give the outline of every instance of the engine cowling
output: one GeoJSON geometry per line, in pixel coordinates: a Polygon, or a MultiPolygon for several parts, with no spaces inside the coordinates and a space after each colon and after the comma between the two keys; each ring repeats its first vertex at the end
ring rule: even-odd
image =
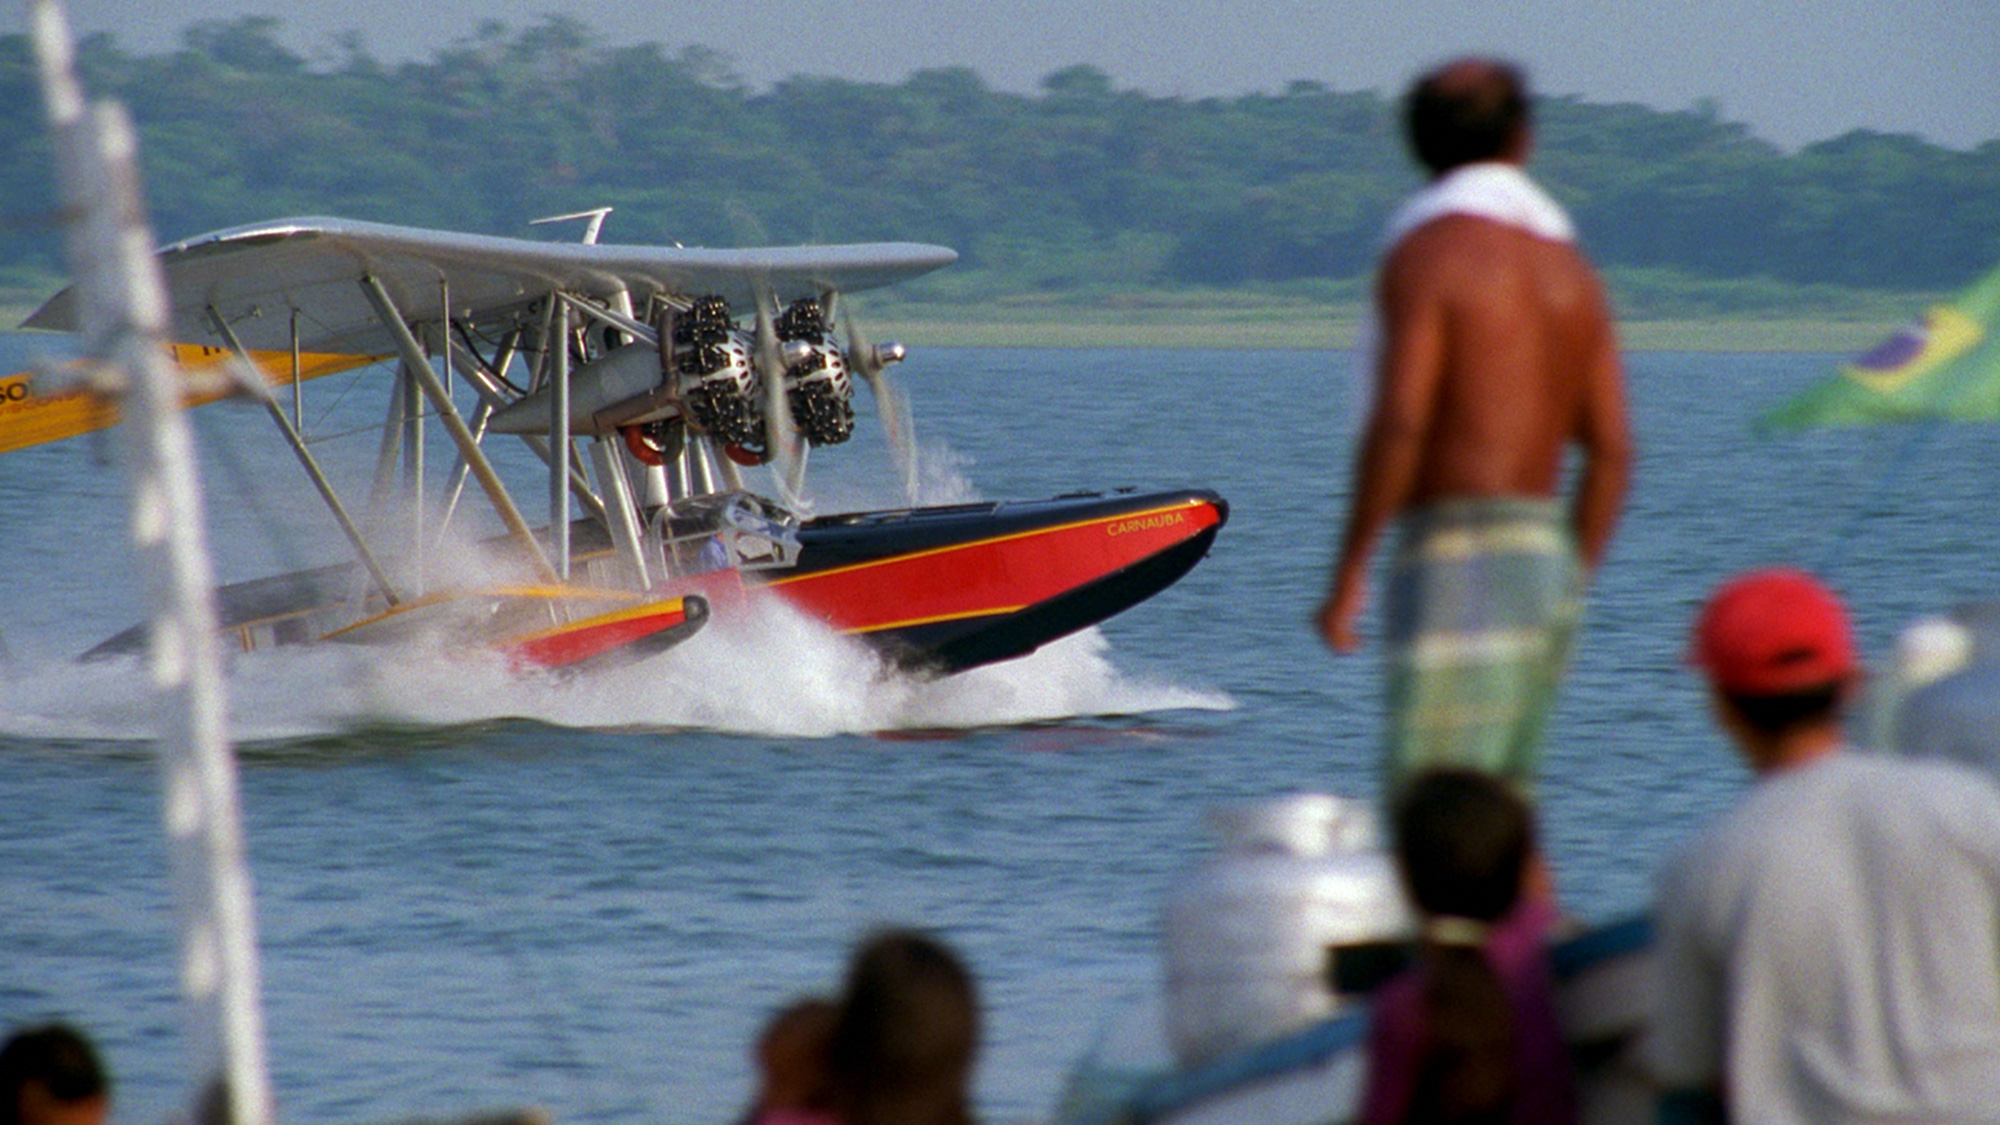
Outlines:
{"type": "Polygon", "coordinates": [[[787,366],[785,374],[790,408],[799,432],[816,447],[845,443],[852,435],[856,418],[852,405],[852,381],[845,358],[838,348],[822,342],[812,345],[804,358],[787,366]]]}
{"type": "MultiPolygon", "coordinates": [[[[651,345],[631,344],[613,349],[570,373],[570,434],[589,435],[608,433],[618,425],[635,424],[671,413],[670,396],[665,394],[657,350],[651,345]]],[[[546,434],[550,428],[553,405],[553,394],[545,388],[495,411],[488,425],[493,432],[515,434],[546,434]]]]}
{"type": "MultiPolygon", "coordinates": [[[[725,445],[760,451],[765,439],[763,381],[754,363],[755,334],[735,325],[721,297],[703,297],[673,323],[671,377],[663,368],[657,346],[637,343],[616,347],[570,374],[571,434],[600,435],[624,427],[683,417],[693,429],[709,434],[725,445]]],[[[817,447],[848,441],[854,431],[853,378],[846,354],[827,337],[825,319],[816,301],[795,301],[777,319],[784,365],[782,373],[788,404],[799,433],[817,447]]],[[[495,412],[488,426],[495,432],[515,434],[547,433],[553,396],[545,387],[495,412]]]]}

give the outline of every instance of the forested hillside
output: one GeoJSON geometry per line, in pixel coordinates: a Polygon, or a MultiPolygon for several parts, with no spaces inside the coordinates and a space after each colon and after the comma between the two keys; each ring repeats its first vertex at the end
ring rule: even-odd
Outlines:
{"type": "MultiPolygon", "coordinates": [[[[1050,74],[1034,96],[994,91],[969,69],[924,70],[895,85],[803,77],[755,90],[733,76],[723,56],[699,48],[607,47],[561,17],[523,31],[492,24],[425,62],[387,66],[350,41],[343,57],[308,64],[278,44],[273,19],[198,24],[173,54],[131,55],[103,36],[85,42],[80,60],[94,89],[126,100],[139,122],[156,228],[164,240],[286,214],[324,214],[524,236],[534,217],[608,204],[617,208],[605,240],[719,244],[913,238],[957,247],[965,263],[935,283],[963,293],[1226,285],[1351,278],[1364,272],[1384,216],[1416,180],[1401,151],[1393,99],[1299,81],[1276,93],[1188,100],[1121,90],[1101,71],[1082,65],[1050,74]]],[[[1951,289],[2000,261],[2000,139],[1965,153],[1909,137],[1856,132],[1788,154],[1707,109],[1676,112],[1555,99],[1542,103],[1536,170],[1573,211],[1598,260],[1635,274],[1912,290],[1951,289]]],[[[29,45],[19,36],[0,38],[0,180],[6,199],[0,261],[19,278],[55,270],[50,174],[29,45]]]]}

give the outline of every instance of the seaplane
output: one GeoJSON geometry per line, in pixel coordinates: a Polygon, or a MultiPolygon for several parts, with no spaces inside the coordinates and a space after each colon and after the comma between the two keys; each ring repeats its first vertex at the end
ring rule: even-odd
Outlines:
{"type": "MultiPolygon", "coordinates": [[[[939,245],[888,243],[725,249],[600,244],[603,209],[552,218],[586,224],[580,241],[503,237],[318,217],[261,222],[178,241],[158,252],[175,358],[190,368],[226,369],[254,391],[345,540],[347,557],[302,571],[237,581],[216,590],[226,645],[245,652],[292,644],[431,642],[496,650],[519,668],[568,670],[653,654],[687,641],[715,614],[774,597],[877,649],[891,668],[942,675],[1020,656],[1135,605],[1177,581],[1205,555],[1228,516],[1227,502],[1206,488],[1071,494],[1049,499],[919,506],[909,405],[889,374],[907,349],[867,337],[842,297],[944,268],[957,254],[939,245]],[[393,380],[365,510],[340,494],[306,431],[301,384],[340,372],[393,380]],[[808,458],[853,436],[856,382],[868,388],[910,504],[896,509],[817,514],[805,485],[808,458]],[[451,471],[425,470],[425,440],[439,430],[450,443],[451,471]],[[495,458],[495,440],[517,439],[532,453],[495,458]],[[466,516],[468,483],[491,510],[466,516]],[[462,566],[474,522],[479,565],[462,566]],[[290,414],[273,388],[292,388],[290,414]]],[[[0,379],[0,451],[95,430],[116,419],[111,407],[29,373],[0,379]]],[[[83,312],[75,287],[55,294],[22,327],[74,332],[83,312]]],[[[142,624],[89,648],[86,659],[140,651],[146,641],[142,624]]],[[[211,378],[189,400],[220,396],[211,378]]]]}

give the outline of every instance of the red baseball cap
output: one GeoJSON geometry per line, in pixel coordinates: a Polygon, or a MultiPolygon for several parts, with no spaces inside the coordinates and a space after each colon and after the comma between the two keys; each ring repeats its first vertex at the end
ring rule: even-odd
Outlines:
{"type": "Polygon", "coordinates": [[[1697,623],[1689,658],[1721,691],[1742,695],[1779,695],[1842,682],[1859,668],[1847,615],[1838,598],[1813,576],[1795,569],[1775,568],[1749,572],[1724,583],[1710,598],[1697,623]]]}

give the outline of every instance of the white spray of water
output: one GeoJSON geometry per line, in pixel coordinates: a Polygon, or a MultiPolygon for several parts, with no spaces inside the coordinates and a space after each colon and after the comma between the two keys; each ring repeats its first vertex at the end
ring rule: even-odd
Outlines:
{"type": "MultiPolygon", "coordinates": [[[[1186,709],[1225,710],[1234,704],[1220,692],[1127,676],[1112,663],[1109,642],[1094,628],[1053,643],[1026,657],[942,678],[919,677],[888,668],[871,647],[833,632],[774,598],[756,598],[745,612],[719,615],[698,635],[663,655],[565,676],[512,672],[496,654],[414,645],[390,648],[327,644],[265,651],[236,658],[229,669],[234,735],[240,741],[292,740],[381,726],[450,726],[512,717],[583,729],[705,730],[748,735],[811,737],[894,731],[966,729],[1186,709]]],[[[0,687],[0,734],[31,738],[126,739],[147,737],[153,713],[150,690],[136,660],[122,659],[17,669],[0,687]]]]}
{"type": "MultiPolygon", "coordinates": [[[[842,734],[967,729],[1179,710],[1221,710],[1235,706],[1225,693],[1131,676],[1116,668],[1108,639],[1095,627],[1051,643],[1027,657],[936,679],[889,668],[869,645],[837,634],[774,597],[757,597],[744,611],[718,613],[701,632],[666,654],[564,676],[513,672],[497,654],[431,639],[391,647],[331,644],[272,649],[237,657],[228,670],[234,739],[279,742],[384,726],[452,726],[514,717],[578,729],[700,730],[782,737],[824,737],[842,734]]],[[[46,739],[122,740],[150,738],[156,707],[140,663],[127,657],[81,665],[53,657],[18,661],[0,671],[0,736],[46,739]]],[[[431,558],[452,560],[451,577],[432,573],[430,583],[467,587],[516,580],[522,576],[480,546],[476,520],[459,520],[431,558]]],[[[939,442],[926,442],[919,455],[920,502],[929,506],[977,500],[968,459],[939,442]]],[[[817,498],[821,511],[900,507],[907,500],[877,476],[835,477],[822,478],[817,498]]],[[[391,543],[408,534],[382,528],[391,543]]]]}
{"type": "MultiPolygon", "coordinates": [[[[911,503],[892,473],[868,472],[864,465],[861,472],[823,472],[808,479],[806,494],[818,514],[904,508],[911,503]]],[[[917,453],[917,504],[925,506],[970,503],[982,498],[969,476],[973,460],[940,440],[920,443],[917,453]]]]}

